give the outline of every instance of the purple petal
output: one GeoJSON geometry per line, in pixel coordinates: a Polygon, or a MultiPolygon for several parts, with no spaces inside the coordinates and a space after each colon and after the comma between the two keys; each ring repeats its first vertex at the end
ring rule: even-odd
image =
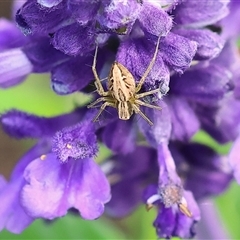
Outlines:
{"type": "Polygon", "coordinates": [[[120,154],[126,154],[131,152],[135,149],[136,135],[136,129],[134,128],[133,121],[126,121],[118,120],[112,123],[111,123],[105,127],[102,133],[102,140],[107,147],[113,151],[120,154]]]}
{"type": "Polygon", "coordinates": [[[221,37],[217,34],[207,29],[179,29],[174,32],[189,39],[198,43],[196,55],[195,55],[194,59],[199,60],[204,60],[213,58],[217,56],[221,51],[224,45],[224,41],[222,37],[221,37]]]}
{"type": "Polygon", "coordinates": [[[1,203],[0,208],[0,229],[1,231],[4,227],[8,230],[14,233],[19,233],[25,229],[34,219],[26,214],[22,207],[20,203],[20,193],[24,182],[23,175],[24,170],[29,163],[35,158],[49,151],[49,142],[45,141],[40,142],[27,152],[19,161],[12,172],[10,182],[4,187],[0,189],[0,199],[1,203]]]}
{"type": "Polygon", "coordinates": [[[240,116],[240,104],[239,100],[236,100],[232,94],[226,97],[221,102],[221,107],[201,107],[199,106],[196,110],[200,120],[202,124],[203,129],[209,133],[216,140],[221,143],[226,143],[235,139],[239,135],[238,127],[240,116]]]}
{"type": "Polygon", "coordinates": [[[189,216],[184,215],[175,208],[174,207],[170,208],[165,208],[161,203],[159,206],[159,212],[157,217],[155,221],[154,222],[154,226],[156,229],[159,238],[167,238],[178,237],[186,239],[193,238],[195,234],[194,227],[195,223],[200,220],[200,212],[198,206],[193,197],[191,193],[192,192],[184,191],[184,197],[188,203],[188,207],[192,214],[192,217],[187,217],[189,216]]]}
{"type": "Polygon", "coordinates": [[[146,32],[156,36],[165,36],[168,34],[172,27],[172,19],[165,11],[164,12],[160,6],[158,7],[155,5],[147,3],[146,4],[144,3],[141,11],[138,17],[138,20],[140,23],[141,28],[146,32]]]}
{"type": "Polygon", "coordinates": [[[189,67],[194,56],[197,50],[197,43],[186,38],[178,35],[177,34],[169,33],[160,43],[160,50],[162,53],[162,57],[164,61],[168,64],[171,69],[180,73],[183,73],[184,70],[189,67]]]}
{"type": "Polygon", "coordinates": [[[98,151],[97,140],[95,132],[94,124],[88,119],[70,127],[67,127],[56,133],[52,140],[53,144],[52,151],[56,154],[58,159],[62,162],[66,162],[69,158],[80,159],[90,158],[96,155],[97,151],[98,151]]]}
{"type": "Polygon", "coordinates": [[[205,68],[194,68],[190,71],[186,71],[183,75],[179,76],[174,76],[171,81],[171,87],[170,85],[171,91],[175,94],[182,95],[191,100],[205,105],[212,105],[217,103],[222,100],[226,93],[231,90],[231,83],[230,81],[232,76],[229,71],[217,65],[213,65],[205,68]]]}
{"type": "Polygon", "coordinates": [[[128,154],[122,154],[110,157],[110,161],[113,161],[113,168],[110,172],[106,173],[107,175],[116,173],[120,175],[122,180],[127,179],[131,179],[136,178],[141,175],[146,175],[148,172],[150,168],[151,170],[151,175],[156,172],[156,176],[158,172],[157,165],[157,155],[156,151],[152,148],[144,146],[136,146],[133,152],[132,152],[128,154]],[[141,159],[140,163],[139,159],[141,159]]]}
{"type": "Polygon", "coordinates": [[[70,13],[71,11],[72,16],[79,24],[84,25],[86,24],[93,19],[99,9],[100,5],[100,1],[95,1],[77,0],[69,0],[68,2],[68,6],[70,13]]]}
{"type": "Polygon", "coordinates": [[[232,172],[228,164],[226,157],[220,156],[213,150],[207,146],[195,143],[180,146],[180,152],[181,156],[177,156],[175,151],[174,159],[178,162],[179,172],[183,171],[183,173],[186,177],[185,182],[185,188],[191,190],[193,193],[195,198],[198,200],[214,195],[222,193],[229,185],[232,180],[232,172]],[[185,170],[180,168],[185,164],[185,170]],[[186,163],[188,167],[186,171],[186,163]]]}
{"type": "Polygon", "coordinates": [[[106,214],[107,214],[111,217],[115,217],[120,218],[124,217],[129,214],[136,208],[139,203],[141,199],[142,189],[139,183],[135,180],[136,181],[132,180],[131,181],[127,180],[126,181],[122,181],[112,186],[112,197],[109,203],[106,204],[106,214]]]}
{"type": "Polygon", "coordinates": [[[20,28],[24,35],[35,34],[40,34],[38,33],[45,34],[52,33],[56,31],[56,29],[58,29],[60,24],[61,24],[68,19],[69,15],[66,10],[66,8],[65,1],[63,1],[59,4],[58,5],[51,8],[47,8],[42,6],[37,3],[37,0],[30,0],[32,1],[28,1],[17,11],[16,16],[16,21],[18,25],[19,29],[20,28]]]}
{"type": "MultiPolygon", "coordinates": [[[[80,57],[79,56],[69,60],[69,61],[63,63],[58,65],[54,68],[52,70],[52,87],[55,92],[61,95],[63,95],[75,92],[80,90],[87,86],[94,78],[93,73],[91,67],[93,60],[92,54],[88,56],[80,57]]],[[[97,66],[97,71],[99,72],[103,65],[105,59],[105,55],[101,49],[98,53],[97,66]]]]}
{"type": "Polygon", "coordinates": [[[195,1],[188,0],[186,1],[182,1],[182,3],[176,8],[174,21],[178,24],[194,27],[201,27],[212,24],[218,21],[223,18],[227,15],[229,11],[227,6],[229,2],[229,0],[217,0],[211,1],[207,0],[195,1]]]}
{"type": "Polygon", "coordinates": [[[0,51],[2,51],[9,48],[16,48],[21,46],[26,43],[26,39],[19,30],[14,23],[11,22],[6,19],[2,18],[0,20],[0,51]]]}
{"type": "Polygon", "coordinates": [[[174,211],[170,208],[165,208],[163,207],[161,211],[160,210],[158,214],[153,224],[153,225],[156,229],[157,234],[159,238],[171,238],[172,236],[172,232],[174,231],[175,225],[175,215],[174,211]]]}
{"type": "Polygon", "coordinates": [[[84,108],[71,113],[58,116],[50,118],[41,117],[24,112],[16,110],[11,110],[1,115],[1,121],[3,129],[7,134],[16,138],[34,138],[49,137],[53,135],[57,131],[62,128],[75,123],[80,120],[81,116],[84,112],[84,108]]]}
{"type": "Polygon", "coordinates": [[[139,119],[139,125],[140,129],[146,138],[149,143],[156,148],[157,148],[159,144],[166,142],[169,140],[171,132],[171,118],[170,113],[168,107],[163,103],[165,102],[160,102],[159,106],[163,107],[160,111],[147,108],[146,107],[145,112],[146,116],[155,124],[151,127],[144,119],[140,118],[139,119]]]}
{"type": "Polygon", "coordinates": [[[39,117],[22,112],[15,110],[10,110],[10,111],[3,114],[2,114],[1,118],[1,122],[4,130],[8,135],[13,136],[17,138],[25,138],[23,137],[37,138],[46,135],[48,135],[48,131],[47,120],[48,119],[39,117]]]}
{"type": "MultiPolygon", "coordinates": [[[[152,180],[158,174],[157,161],[157,155],[155,150],[149,147],[142,146],[138,146],[132,153],[124,155],[124,154],[111,157],[109,160],[102,163],[101,167],[107,176],[109,180],[112,187],[112,198],[110,202],[106,205],[106,210],[108,215],[115,217],[122,217],[130,213],[137,205],[141,199],[142,192],[145,185],[146,179],[150,176],[152,180]]],[[[155,190],[157,192],[156,187],[155,190]]]]}
{"type": "Polygon", "coordinates": [[[64,0],[37,0],[38,4],[42,5],[44,7],[51,8],[57,5],[63,1],[64,0]]]}
{"type": "Polygon", "coordinates": [[[54,154],[48,154],[43,161],[39,158],[35,160],[26,168],[24,176],[27,182],[23,189],[22,196],[22,203],[29,215],[36,217],[41,217],[51,219],[65,215],[68,209],[72,207],[78,209],[84,219],[94,219],[99,217],[103,212],[104,208],[104,204],[110,200],[110,190],[109,183],[99,167],[92,159],[72,160],[65,164],[59,163],[54,154]]]}
{"type": "Polygon", "coordinates": [[[199,120],[198,119],[194,111],[187,101],[183,98],[179,97],[171,97],[169,100],[169,108],[171,112],[172,120],[172,134],[171,139],[175,140],[186,141],[190,140],[193,135],[199,130],[200,126],[199,120]]]}
{"type": "Polygon", "coordinates": [[[82,26],[77,23],[75,23],[68,26],[66,26],[62,28],[55,32],[52,39],[52,43],[55,48],[59,50],[68,55],[72,55],[75,56],[79,54],[82,55],[89,52],[95,48],[95,46],[94,35],[89,26],[82,26]]]}
{"type": "Polygon", "coordinates": [[[33,67],[31,63],[21,49],[17,48],[12,49],[4,51],[0,53],[0,87],[5,88],[10,87],[13,85],[19,84],[22,81],[27,77],[27,75],[31,73],[33,69],[33,67]]]}
{"type": "Polygon", "coordinates": [[[233,173],[235,178],[239,185],[240,183],[240,158],[239,153],[240,141],[240,137],[238,137],[234,142],[231,149],[228,157],[230,165],[233,170],[233,173]]]}
{"type": "Polygon", "coordinates": [[[223,37],[228,38],[235,38],[239,36],[240,31],[240,27],[238,23],[239,23],[240,19],[240,2],[237,0],[231,0],[229,4],[230,13],[223,19],[222,19],[221,23],[222,29],[222,33],[223,37]]]}
{"type": "Polygon", "coordinates": [[[24,46],[23,50],[26,55],[33,66],[33,71],[37,73],[41,73],[50,71],[52,68],[68,59],[68,56],[65,55],[61,52],[54,49],[52,45],[49,43],[49,39],[45,37],[39,37],[35,39],[33,37],[32,43],[28,45],[24,46]]]}
{"type": "Polygon", "coordinates": [[[51,142],[48,140],[44,140],[40,141],[29,150],[24,155],[19,161],[19,162],[14,168],[11,175],[11,181],[19,179],[21,177],[22,177],[24,171],[27,165],[33,160],[40,156],[49,152],[51,148],[51,142]]]}
{"type": "Polygon", "coordinates": [[[111,0],[109,4],[105,7],[102,13],[98,16],[97,20],[103,29],[106,28],[106,29],[110,29],[115,31],[120,30],[120,32],[123,28],[124,33],[129,32],[130,32],[132,26],[137,18],[139,13],[141,9],[141,5],[136,2],[138,1],[133,0],[123,1],[115,0],[111,0]]]}
{"type": "Polygon", "coordinates": [[[177,215],[179,215],[176,219],[176,226],[174,230],[174,235],[179,237],[187,239],[192,238],[194,237],[196,233],[194,228],[196,223],[196,222],[200,220],[200,211],[198,206],[191,192],[189,191],[184,191],[184,197],[186,200],[188,204],[188,207],[191,213],[192,213],[192,217],[191,218],[184,215],[180,213],[177,215]]]}
{"type": "Polygon", "coordinates": [[[75,183],[76,192],[83,193],[78,195],[74,205],[80,212],[82,217],[86,219],[95,219],[99,217],[103,213],[104,209],[104,203],[108,203],[111,197],[110,191],[110,187],[106,177],[105,176],[98,165],[94,161],[90,159],[85,159],[81,170],[82,176],[82,183],[79,187],[79,182],[77,177],[79,176],[79,171],[74,179],[75,183]]]}
{"type": "MultiPolygon", "coordinates": [[[[151,60],[152,60],[156,45],[149,41],[146,41],[145,38],[134,39],[134,40],[130,39],[122,42],[119,48],[117,53],[116,60],[125,66],[132,73],[136,80],[137,83],[143,75],[147,68],[151,60]]],[[[152,69],[146,78],[145,85],[147,85],[149,89],[154,89],[161,84],[168,86],[170,75],[168,68],[165,65],[159,53],[156,60],[156,61],[152,69]]]]}
{"type": "Polygon", "coordinates": [[[0,231],[4,228],[5,228],[9,231],[15,233],[19,233],[23,231],[33,220],[32,218],[25,213],[21,206],[19,201],[20,199],[20,192],[22,185],[23,181],[22,177],[19,177],[19,178],[12,181],[3,188],[0,192],[0,199],[1,203],[0,208],[0,231]]]}

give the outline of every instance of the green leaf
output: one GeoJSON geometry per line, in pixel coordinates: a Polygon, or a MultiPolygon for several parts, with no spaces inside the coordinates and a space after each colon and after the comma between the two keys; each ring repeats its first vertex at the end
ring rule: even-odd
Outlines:
{"type": "Polygon", "coordinates": [[[29,227],[20,234],[19,235],[13,234],[5,230],[0,233],[0,239],[42,239],[40,240],[48,239],[46,240],[53,239],[103,239],[107,240],[116,239],[125,239],[124,235],[115,225],[105,218],[91,221],[82,220],[79,215],[68,214],[68,215],[62,218],[49,222],[45,222],[42,220],[37,220],[29,227]]]}

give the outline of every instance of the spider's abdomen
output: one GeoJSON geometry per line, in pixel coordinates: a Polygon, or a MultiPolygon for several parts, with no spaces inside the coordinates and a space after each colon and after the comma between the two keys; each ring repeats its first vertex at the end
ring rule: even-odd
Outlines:
{"type": "Polygon", "coordinates": [[[117,105],[117,107],[119,119],[123,120],[127,120],[130,119],[130,118],[133,113],[133,111],[132,106],[130,102],[125,102],[119,101],[117,105]]]}
{"type": "Polygon", "coordinates": [[[109,75],[108,84],[108,88],[111,93],[112,97],[116,99],[117,101],[122,102],[126,102],[128,101],[134,96],[135,92],[135,81],[132,75],[122,64],[115,62],[113,65],[109,75]]]}

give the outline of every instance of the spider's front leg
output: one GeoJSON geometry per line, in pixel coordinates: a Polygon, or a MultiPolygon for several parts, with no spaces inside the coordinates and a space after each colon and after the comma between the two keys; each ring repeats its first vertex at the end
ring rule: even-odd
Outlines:
{"type": "Polygon", "coordinates": [[[157,55],[159,45],[160,41],[160,37],[162,36],[159,36],[157,42],[155,49],[155,51],[153,57],[148,66],[146,70],[140,80],[138,84],[137,83],[136,92],[137,94],[141,89],[142,86],[146,79],[146,78],[152,69],[152,68],[155,63],[157,55]]]}
{"type": "Polygon", "coordinates": [[[109,98],[107,97],[101,97],[97,99],[93,102],[88,105],[87,108],[90,108],[99,107],[95,105],[103,101],[108,102],[109,100],[109,98]]]}
{"type": "Polygon", "coordinates": [[[94,83],[96,87],[98,94],[102,96],[107,96],[109,95],[108,92],[105,92],[100,79],[97,72],[96,67],[96,61],[97,57],[98,45],[96,45],[96,47],[93,61],[92,70],[93,73],[95,78],[95,82],[94,83]]]}
{"type": "Polygon", "coordinates": [[[115,107],[115,104],[111,102],[106,102],[102,104],[98,113],[95,117],[93,121],[96,122],[94,121],[98,121],[97,120],[106,107],[109,106],[115,107]]]}

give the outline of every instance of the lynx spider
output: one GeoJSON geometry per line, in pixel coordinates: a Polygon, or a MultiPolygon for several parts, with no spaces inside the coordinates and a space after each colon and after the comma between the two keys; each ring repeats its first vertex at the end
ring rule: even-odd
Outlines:
{"type": "Polygon", "coordinates": [[[97,107],[96,104],[104,102],[101,106],[99,111],[93,121],[97,121],[98,118],[106,107],[109,106],[116,108],[118,112],[119,119],[124,120],[128,120],[132,116],[133,112],[140,115],[144,119],[151,125],[153,125],[152,121],[140,110],[139,106],[143,106],[159,110],[162,109],[158,106],[153,105],[140,100],[140,98],[159,92],[159,89],[157,89],[137,94],[141,89],[141,88],[153,66],[156,60],[156,58],[160,40],[160,36],[158,39],[153,57],[144,73],[136,87],[135,79],[134,78],[127,68],[118,62],[113,62],[108,78],[108,91],[105,91],[103,87],[100,79],[96,70],[96,62],[98,47],[96,44],[96,48],[92,68],[93,73],[95,78],[95,82],[96,90],[101,97],[96,100],[86,107],[91,108],[97,107]]]}

